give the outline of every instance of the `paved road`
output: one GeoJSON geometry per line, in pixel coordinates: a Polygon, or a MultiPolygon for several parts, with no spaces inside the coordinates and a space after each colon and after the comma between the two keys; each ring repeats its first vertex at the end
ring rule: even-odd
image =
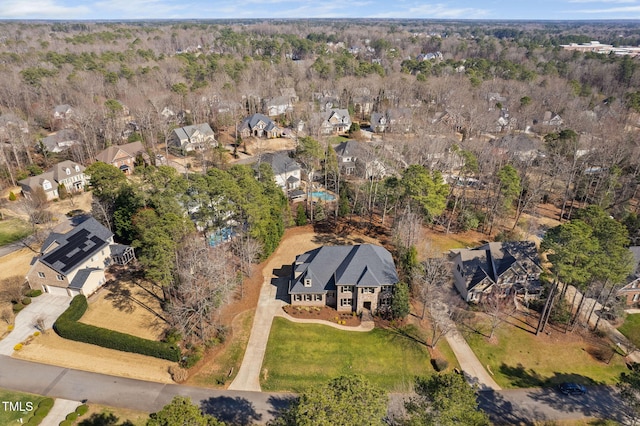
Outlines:
{"type": "Polygon", "coordinates": [[[15,359],[5,356],[0,356],[0,388],[4,388],[75,401],[87,401],[114,407],[119,407],[149,412],[156,412],[169,402],[176,395],[188,396],[205,411],[233,424],[244,425],[255,423],[265,423],[273,418],[282,408],[286,407],[291,399],[292,394],[215,390],[185,386],[162,384],[69,369],[61,367],[39,364],[15,359]]]}
{"type": "Polygon", "coordinates": [[[614,388],[606,386],[587,387],[586,395],[564,395],[555,389],[542,389],[538,388],[495,391],[481,391],[478,398],[481,408],[488,413],[495,424],[517,425],[532,425],[535,421],[573,420],[591,418],[606,418],[615,420],[623,424],[626,419],[622,411],[614,388]]]}

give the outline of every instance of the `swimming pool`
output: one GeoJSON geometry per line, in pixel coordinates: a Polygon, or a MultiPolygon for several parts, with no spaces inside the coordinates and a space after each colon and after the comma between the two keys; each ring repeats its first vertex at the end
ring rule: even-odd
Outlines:
{"type": "Polygon", "coordinates": [[[314,198],[319,198],[320,200],[327,201],[333,201],[337,198],[332,194],[328,193],[324,191],[315,191],[311,193],[311,197],[314,198]]]}

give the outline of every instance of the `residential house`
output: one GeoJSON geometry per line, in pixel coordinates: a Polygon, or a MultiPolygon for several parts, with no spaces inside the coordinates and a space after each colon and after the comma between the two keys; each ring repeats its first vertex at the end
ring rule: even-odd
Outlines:
{"type": "Polygon", "coordinates": [[[54,130],[62,128],[67,128],[71,126],[70,119],[72,118],[74,111],[70,105],[66,104],[62,104],[54,107],[52,115],[53,119],[51,125],[51,129],[54,130]]]}
{"type": "Polygon", "coordinates": [[[28,197],[39,188],[43,190],[46,195],[48,201],[59,197],[58,187],[63,184],[68,192],[77,192],[83,190],[89,178],[84,173],[85,167],[70,160],[66,160],[57,164],[44,173],[18,181],[24,195],[28,197]]]}
{"type": "Polygon", "coordinates": [[[564,123],[564,122],[560,115],[551,111],[545,111],[544,116],[543,114],[542,124],[546,126],[561,127],[564,123]]]}
{"type": "Polygon", "coordinates": [[[71,129],[62,129],[42,139],[42,146],[48,153],[58,153],[66,151],[74,145],[79,145],[80,142],[75,130],[71,129]]]}
{"type": "Polygon", "coordinates": [[[141,141],[134,142],[122,145],[113,145],[100,152],[96,157],[96,160],[105,163],[110,164],[127,174],[131,174],[134,170],[136,161],[138,158],[142,159],[146,164],[150,163],[150,159],[141,141]]]}
{"type": "Polygon", "coordinates": [[[320,133],[325,135],[336,134],[343,134],[347,132],[351,126],[352,122],[349,113],[346,109],[331,109],[323,113],[320,113],[320,133]]]}
{"type": "Polygon", "coordinates": [[[289,152],[285,151],[278,152],[261,154],[260,162],[270,164],[273,171],[276,184],[281,188],[287,192],[299,188],[301,180],[301,167],[294,159],[290,157],[289,152]]]}
{"type": "Polygon", "coordinates": [[[632,252],[634,261],[634,268],[633,272],[627,280],[627,284],[617,291],[617,297],[624,299],[626,306],[636,306],[640,305],[640,246],[632,246],[628,248],[632,252]]]}
{"type": "Polygon", "coordinates": [[[285,113],[293,111],[293,104],[290,98],[286,96],[278,96],[265,101],[264,109],[269,117],[273,117],[285,114],[285,113]]]}
{"type": "Polygon", "coordinates": [[[93,217],[89,217],[65,233],[52,232],[45,241],[38,256],[34,258],[27,277],[30,289],[39,290],[55,295],[63,295],[71,297],[80,294],[87,296],[92,295],[106,280],[104,271],[111,263],[125,264],[134,259],[134,253],[131,247],[113,243],[113,233],[98,222],[93,217]]]}
{"type": "Polygon", "coordinates": [[[370,122],[370,126],[371,130],[375,133],[384,133],[388,125],[388,121],[386,115],[382,113],[375,112],[371,114],[370,122]]]}
{"type": "Polygon", "coordinates": [[[215,136],[213,131],[208,123],[203,123],[201,124],[191,125],[174,129],[169,137],[168,143],[170,147],[179,149],[183,152],[189,152],[197,150],[202,150],[216,144],[215,136]]]}
{"type": "Polygon", "coordinates": [[[386,167],[376,157],[370,150],[366,144],[353,140],[349,140],[338,144],[335,148],[339,167],[341,172],[348,175],[357,174],[367,179],[374,177],[379,178],[384,177],[387,173],[386,167]]]}
{"type": "Polygon", "coordinates": [[[496,155],[514,158],[524,162],[531,161],[541,156],[543,145],[540,139],[528,135],[523,133],[518,134],[510,134],[490,142],[496,155]]]}
{"type": "Polygon", "coordinates": [[[282,131],[271,119],[262,114],[253,114],[243,120],[238,129],[242,138],[246,138],[252,136],[256,137],[275,138],[279,137],[281,135],[282,131]]]}
{"type": "Polygon", "coordinates": [[[505,295],[515,292],[520,293],[536,292],[540,288],[539,276],[542,271],[536,247],[533,242],[525,241],[517,242],[491,242],[476,248],[468,249],[453,250],[451,256],[453,267],[454,285],[466,302],[481,302],[484,296],[493,292],[505,295]]]}
{"type": "Polygon", "coordinates": [[[354,311],[359,313],[365,310],[373,312],[390,308],[394,286],[399,280],[392,256],[384,247],[368,244],[349,246],[323,246],[297,256],[292,266],[292,272],[289,282],[289,293],[292,305],[315,306],[329,306],[341,311],[354,311]]]}

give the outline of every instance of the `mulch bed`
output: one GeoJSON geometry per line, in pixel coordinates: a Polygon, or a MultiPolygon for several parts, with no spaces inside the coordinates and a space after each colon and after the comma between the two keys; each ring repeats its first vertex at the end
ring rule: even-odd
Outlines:
{"type": "Polygon", "coordinates": [[[330,322],[347,326],[359,326],[361,322],[359,315],[354,315],[350,312],[339,312],[332,308],[326,306],[320,307],[294,306],[288,305],[283,307],[284,311],[292,317],[302,319],[324,320],[330,322]]]}

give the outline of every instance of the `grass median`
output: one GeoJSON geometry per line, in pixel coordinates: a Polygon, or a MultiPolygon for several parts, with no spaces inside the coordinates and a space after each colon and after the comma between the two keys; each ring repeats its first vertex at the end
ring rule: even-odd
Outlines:
{"type": "Polygon", "coordinates": [[[325,383],[332,378],[346,374],[362,374],[379,386],[389,391],[403,392],[411,388],[415,376],[433,374],[428,351],[425,345],[395,331],[377,328],[369,332],[343,331],[325,325],[293,323],[283,318],[275,317],[272,326],[262,371],[261,386],[264,391],[291,391],[298,392],[308,387],[325,383]]]}

